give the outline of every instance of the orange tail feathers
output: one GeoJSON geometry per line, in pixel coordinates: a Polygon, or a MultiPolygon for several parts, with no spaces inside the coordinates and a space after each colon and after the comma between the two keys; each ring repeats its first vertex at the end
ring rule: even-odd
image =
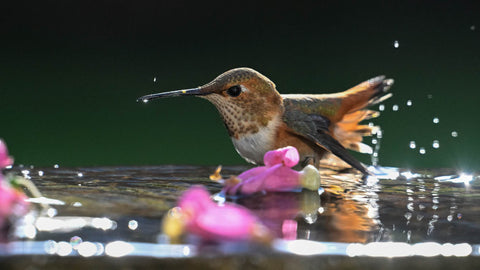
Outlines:
{"type": "Polygon", "coordinates": [[[372,147],[362,143],[363,136],[370,136],[378,131],[379,127],[375,126],[361,125],[359,124],[361,121],[380,116],[378,112],[366,109],[369,107],[382,102],[392,96],[388,91],[395,81],[392,79],[385,79],[385,76],[377,76],[354,87],[342,93],[342,106],[345,112],[340,120],[332,127],[334,137],[346,148],[363,153],[372,153],[372,147]]]}
{"type": "Polygon", "coordinates": [[[342,107],[346,108],[345,114],[351,113],[362,109],[382,102],[392,96],[392,93],[388,92],[395,80],[391,79],[385,79],[385,75],[375,77],[356,86],[342,93],[344,97],[342,101],[342,107]]]}

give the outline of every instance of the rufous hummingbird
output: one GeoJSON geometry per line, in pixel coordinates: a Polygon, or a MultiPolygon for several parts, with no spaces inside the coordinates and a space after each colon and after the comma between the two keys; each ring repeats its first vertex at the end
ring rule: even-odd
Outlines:
{"type": "Polygon", "coordinates": [[[365,153],[372,153],[371,147],[362,143],[363,136],[373,135],[378,128],[358,123],[363,120],[375,117],[378,113],[366,108],[383,101],[393,95],[388,92],[394,81],[383,76],[378,76],[362,83],[346,91],[332,94],[292,94],[282,95],[277,91],[274,83],[265,76],[250,68],[236,68],[225,72],[217,77],[212,81],[200,87],[153,94],[142,96],[137,101],[147,102],[152,99],[168,97],[185,96],[196,96],[206,99],[215,105],[222,117],[229,134],[237,151],[246,161],[256,164],[263,164],[263,156],[268,151],[287,146],[295,146],[300,154],[300,160],[303,165],[313,163],[316,167],[320,167],[320,161],[329,151],[364,174],[368,174],[366,167],[356,159],[348,152],[347,148],[365,153]]]}

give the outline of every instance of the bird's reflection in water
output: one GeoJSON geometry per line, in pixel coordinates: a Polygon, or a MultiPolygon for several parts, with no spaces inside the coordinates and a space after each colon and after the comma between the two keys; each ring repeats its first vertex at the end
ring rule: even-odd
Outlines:
{"type": "Polygon", "coordinates": [[[245,198],[239,198],[236,202],[245,206],[250,209],[279,237],[290,239],[307,239],[319,241],[346,242],[353,242],[362,243],[372,241],[379,227],[378,212],[378,207],[376,203],[377,194],[373,191],[376,187],[365,185],[357,175],[345,173],[340,175],[322,175],[323,191],[318,192],[303,190],[299,192],[283,192],[258,194],[245,198]]]}

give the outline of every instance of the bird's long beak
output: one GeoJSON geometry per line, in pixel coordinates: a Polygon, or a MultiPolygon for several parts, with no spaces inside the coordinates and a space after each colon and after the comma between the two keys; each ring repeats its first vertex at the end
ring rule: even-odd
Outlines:
{"type": "Polygon", "coordinates": [[[147,102],[153,99],[162,98],[172,97],[183,96],[200,96],[210,94],[210,92],[205,90],[207,89],[201,87],[197,87],[197,88],[178,90],[160,93],[151,94],[140,97],[137,99],[137,103],[141,101],[146,103],[147,102]]]}

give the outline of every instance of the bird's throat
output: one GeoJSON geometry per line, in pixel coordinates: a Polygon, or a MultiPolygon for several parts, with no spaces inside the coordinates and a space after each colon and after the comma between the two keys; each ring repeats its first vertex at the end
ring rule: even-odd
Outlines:
{"type": "Polygon", "coordinates": [[[263,164],[263,157],[266,152],[272,150],[275,144],[275,140],[278,127],[280,123],[280,117],[275,117],[265,126],[258,126],[258,131],[249,133],[237,134],[237,136],[230,136],[237,152],[246,160],[251,163],[258,164],[263,164]]]}

